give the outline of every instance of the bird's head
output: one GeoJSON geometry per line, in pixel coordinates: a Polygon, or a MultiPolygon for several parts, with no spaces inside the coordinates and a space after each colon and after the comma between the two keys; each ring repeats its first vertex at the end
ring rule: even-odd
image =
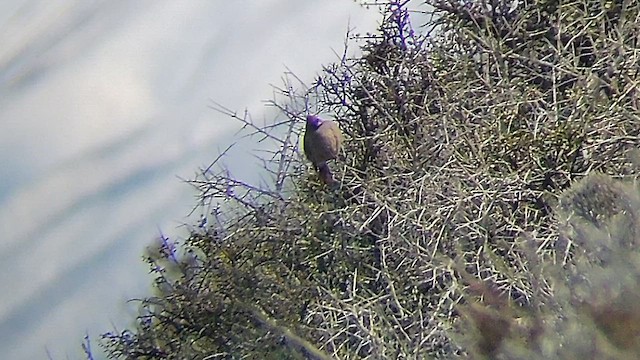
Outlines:
{"type": "Polygon", "coordinates": [[[322,119],[315,115],[308,115],[306,118],[306,127],[311,129],[316,130],[319,128],[323,121],[322,119]]]}

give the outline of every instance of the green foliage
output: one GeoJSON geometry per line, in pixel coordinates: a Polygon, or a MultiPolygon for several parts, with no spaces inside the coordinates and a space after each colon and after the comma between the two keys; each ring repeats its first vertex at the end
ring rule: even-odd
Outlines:
{"type": "Polygon", "coordinates": [[[264,159],[266,173],[273,174],[271,185],[255,186],[234,178],[216,162],[192,182],[199,190],[207,224],[194,229],[179,251],[167,238],[147,259],[156,273],[157,296],[142,300],[136,330],[105,334],[103,342],[113,357],[161,359],[279,358],[412,358],[466,356],[478,358],[573,358],[593,351],[605,358],[622,358],[634,352],[640,317],[636,292],[638,195],[635,187],[602,174],[634,179],[638,171],[632,157],[640,142],[640,119],[637,107],[639,4],[599,1],[519,1],[513,7],[501,1],[459,3],[434,0],[423,8],[434,15],[425,25],[428,37],[414,31],[405,2],[388,1],[380,31],[361,44],[363,56],[328,65],[311,89],[300,91],[289,81],[273,103],[287,119],[260,125],[229,112],[277,150],[264,159]],[[341,187],[327,190],[297,152],[307,109],[314,113],[334,113],[345,135],[344,153],[333,166],[341,187]]]}
{"type": "Polygon", "coordinates": [[[487,282],[479,281],[468,275],[470,293],[482,296],[471,300],[470,304],[460,307],[466,321],[461,327],[458,340],[469,348],[474,358],[509,359],[547,359],[552,358],[571,359],[581,357],[604,359],[633,359],[640,355],[640,256],[637,232],[640,227],[640,188],[635,184],[621,182],[601,174],[594,173],[589,175],[561,194],[558,211],[559,235],[564,247],[571,243],[577,244],[571,262],[561,266],[561,262],[537,262],[533,251],[529,251],[530,264],[533,271],[531,277],[533,283],[548,281],[553,289],[553,296],[535,296],[527,306],[517,308],[487,282]]]}

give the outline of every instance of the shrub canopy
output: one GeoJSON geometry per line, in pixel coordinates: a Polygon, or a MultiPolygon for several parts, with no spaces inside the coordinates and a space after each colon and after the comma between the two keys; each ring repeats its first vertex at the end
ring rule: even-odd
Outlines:
{"type": "MultiPolygon", "coordinates": [[[[356,38],[363,55],[327,65],[310,89],[291,75],[272,104],[280,110],[280,118],[264,126],[232,113],[251,135],[271,143],[272,153],[262,157],[271,180],[258,187],[234,178],[216,161],[191,183],[199,189],[206,222],[195,228],[181,248],[165,238],[147,259],[155,273],[156,295],[141,301],[141,311],[134,329],[103,334],[103,342],[111,357],[156,359],[291,358],[391,359],[462,356],[517,358],[558,358],[585,351],[591,344],[585,338],[616,326],[600,321],[613,311],[604,305],[612,297],[585,303],[595,289],[573,279],[590,274],[603,281],[616,274],[601,270],[616,259],[626,264],[636,261],[619,253],[588,246],[611,231],[610,221],[623,221],[615,214],[637,214],[637,188],[603,175],[592,176],[576,188],[566,191],[575,181],[595,172],[623,179],[635,178],[639,168],[633,159],[640,142],[640,120],[638,109],[640,3],[616,1],[430,1],[418,8],[429,19],[417,29],[412,25],[406,1],[387,1],[378,33],[356,38]],[[341,187],[332,190],[323,185],[299,152],[299,139],[308,113],[333,114],[345,136],[344,151],[332,166],[341,187]],[[600,194],[603,188],[611,190],[599,200],[585,194],[600,194]],[[616,253],[604,261],[603,253],[616,253]],[[561,323],[549,319],[570,319],[561,323]]],[[[626,356],[638,347],[605,331],[602,356],[626,356]]],[[[619,286],[626,297],[635,283],[631,280],[619,286]]],[[[625,229],[635,229],[636,217],[629,215],[625,229]]],[[[628,234],[615,233],[616,239],[629,239],[628,234]]]]}

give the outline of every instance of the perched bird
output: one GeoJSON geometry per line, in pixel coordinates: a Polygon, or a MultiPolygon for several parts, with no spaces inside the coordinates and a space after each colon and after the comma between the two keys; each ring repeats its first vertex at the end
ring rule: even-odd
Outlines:
{"type": "Polygon", "coordinates": [[[306,119],[306,126],[303,141],[303,146],[306,157],[311,161],[316,169],[319,173],[321,179],[327,184],[331,184],[335,181],[332,173],[327,163],[330,160],[335,159],[340,149],[342,141],[342,134],[335,121],[323,120],[314,115],[308,115],[306,119]]]}

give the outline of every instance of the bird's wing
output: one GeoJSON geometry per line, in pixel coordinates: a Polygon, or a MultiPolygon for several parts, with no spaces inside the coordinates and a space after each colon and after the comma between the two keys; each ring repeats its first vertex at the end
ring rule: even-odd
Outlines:
{"type": "Polygon", "coordinates": [[[318,132],[318,130],[314,130],[308,129],[305,133],[303,141],[303,145],[305,154],[308,160],[312,162],[315,167],[316,167],[327,159],[323,159],[323,148],[321,136],[318,132]]]}
{"type": "Polygon", "coordinates": [[[303,139],[303,150],[305,155],[307,159],[313,162],[312,158],[311,149],[311,141],[310,137],[312,136],[310,133],[311,130],[307,129],[304,134],[303,139]]]}

